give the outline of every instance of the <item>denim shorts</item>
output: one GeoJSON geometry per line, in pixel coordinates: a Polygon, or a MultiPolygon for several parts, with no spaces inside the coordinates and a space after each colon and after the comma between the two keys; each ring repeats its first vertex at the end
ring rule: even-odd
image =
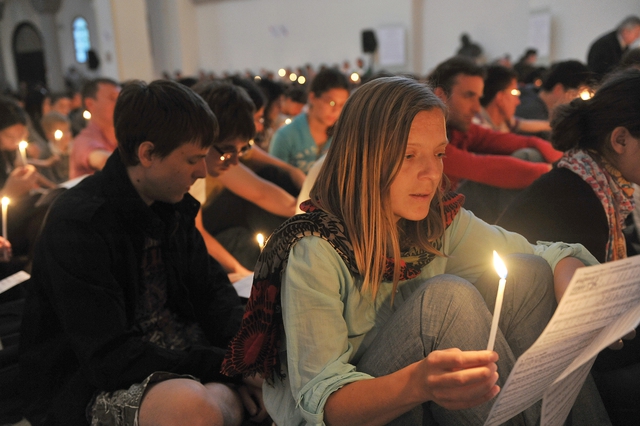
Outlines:
{"type": "Polygon", "coordinates": [[[87,407],[87,419],[92,426],[138,426],[139,422],[139,411],[142,399],[146,390],[150,385],[171,379],[182,378],[197,380],[195,377],[188,375],[181,375],[165,372],[154,372],[141,382],[131,385],[128,389],[118,390],[111,392],[98,392],[91,401],[87,407]]]}

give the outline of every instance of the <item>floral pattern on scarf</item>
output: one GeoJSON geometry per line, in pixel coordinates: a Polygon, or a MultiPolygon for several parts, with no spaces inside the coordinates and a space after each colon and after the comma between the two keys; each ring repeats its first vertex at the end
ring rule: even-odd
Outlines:
{"type": "Polygon", "coordinates": [[[609,237],[606,247],[606,262],[626,258],[626,244],[623,232],[626,217],[632,212],[635,206],[633,195],[634,190],[632,184],[622,177],[621,173],[606,160],[594,150],[573,149],[566,152],[557,166],[569,169],[590,185],[603,206],[609,224],[609,237]]]}

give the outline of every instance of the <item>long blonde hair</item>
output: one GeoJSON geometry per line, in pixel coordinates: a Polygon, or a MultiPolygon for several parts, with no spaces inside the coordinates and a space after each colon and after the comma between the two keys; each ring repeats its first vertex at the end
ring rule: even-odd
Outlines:
{"type": "Polygon", "coordinates": [[[341,219],[345,225],[347,234],[353,246],[356,264],[363,278],[362,292],[370,291],[374,299],[383,277],[386,262],[385,255],[390,254],[395,260],[393,287],[397,287],[400,271],[400,234],[409,235],[413,243],[431,253],[439,254],[432,242],[443,236],[444,230],[444,215],[441,204],[443,192],[439,188],[433,200],[427,218],[418,222],[401,220],[396,224],[390,202],[390,187],[402,165],[412,122],[417,113],[438,108],[445,112],[445,104],[426,86],[411,79],[400,77],[386,77],[371,81],[358,88],[346,103],[336,124],[333,139],[324,164],[311,191],[311,199],[316,205],[341,219]]]}

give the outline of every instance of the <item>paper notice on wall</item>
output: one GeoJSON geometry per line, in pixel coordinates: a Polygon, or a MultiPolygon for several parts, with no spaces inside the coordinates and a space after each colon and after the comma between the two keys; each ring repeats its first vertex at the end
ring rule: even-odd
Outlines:
{"type": "Polygon", "coordinates": [[[406,52],[405,29],[401,26],[388,26],[376,29],[376,36],[378,43],[379,65],[383,67],[386,66],[392,66],[405,65],[406,59],[406,52]]]}

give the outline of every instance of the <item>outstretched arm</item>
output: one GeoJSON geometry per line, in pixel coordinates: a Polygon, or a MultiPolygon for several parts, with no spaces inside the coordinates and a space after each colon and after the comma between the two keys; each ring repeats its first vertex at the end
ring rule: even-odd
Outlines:
{"type": "Polygon", "coordinates": [[[298,189],[301,188],[306,176],[304,172],[296,167],[277,158],[267,153],[259,147],[254,145],[253,149],[250,151],[248,159],[258,164],[275,166],[287,172],[291,179],[298,189]]]}
{"type": "Polygon", "coordinates": [[[252,272],[242,266],[239,261],[220,244],[204,227],[202,219],[202,209],[200,209],[196,217],[195,222],[196,227],[200,232],[202,236],[209,254],[222,265],[222,266],[232,282],[240,278],[250,275],[252,272]],[[232,279],[232,277],[237,279],[232,279]]]}
{"type": "Polygon", "coordinates": [[[236,165],[217,178],[228,189],[235,194],[271,213],[279,216],[288,217],[295,214],[296,203],[296,199],[280,187],[258,176],[247,167],[242,164],[236,165]]]}

